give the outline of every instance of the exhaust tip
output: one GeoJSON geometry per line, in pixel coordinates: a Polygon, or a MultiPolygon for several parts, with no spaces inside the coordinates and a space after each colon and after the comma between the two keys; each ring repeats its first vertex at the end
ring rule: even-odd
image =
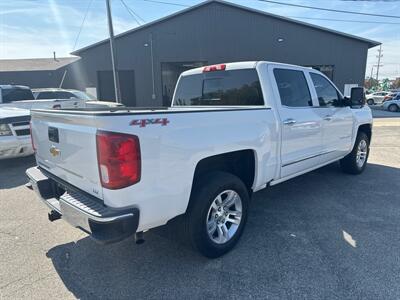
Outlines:
{"type": "Polygon", "coordinates": [[[144,243],[145,241],[143,237],[143,232],[138,232],[136,233],[135,234],[135,243],[138,245],[140,245],[144,243]]]}

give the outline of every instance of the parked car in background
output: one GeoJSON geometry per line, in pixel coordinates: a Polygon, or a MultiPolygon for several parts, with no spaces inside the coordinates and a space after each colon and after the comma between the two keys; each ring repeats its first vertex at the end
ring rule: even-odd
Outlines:
{"type": "Polygon", "coordinates": [[[176,234],[185,236],[195,248],[208,257],[218,257],[233,248],[243,231],[248,214],[249,199],[253,192],[285,181],[338,160],[344,172],[358,175],[366,168],[372,131],[372,117],[370,108],[364,105],[365,100],[363,88],[352,88],[350,99],[345,98],[329,78],[317,70],[298,66],[267,62],[241,62],[202,67],[184,72],[179,78],[170,108],[149,109],[37,110],[32,110],[32,141],[36,148],[37,166],[26,170],[32,186],[42,201],[50,208],[49,220],[54,221],[61,218],[88,233],[100,243],[113,243],[134,235],[140,241],[143,232],[170,222],[176,222],[176,234]]]}
{"type": "Polygon", "coordinates": [[[12,85],[0,85],[0,107],[15,107],[27,109],[69,109],[73,108],[77,109],[82,108],[90,108],[97,107],[101,108],[114,107],[119,107],[124,105],[113,102],[98,101],[92,96],[84,92],[77,90],[68,90],[52,88],[50,89],[35,89],[32,91],[28,86],[12,85]]]}
{"type": "Polygon", "coordinates": [[[79,90],[72,89],[50,88],[44,88],[42,89],[33,89],[34,98],[38,100],[49,99],[70,99],[83,100],[83,104],[79,107],[89,108],[94,107],[119,107],[124,105],[115,102],[99,101],[93,96],[89,94],[79,90]]]}
{"type": "Polygon", "coordinates": [[[29,87],[25,86],[13,85],[0,85],[0,107],[16,107],[25,109],[48,108],[83,108],[86,100],[80,100],[76,98],[72,99],[69,98],[65,99],[36,99],[32,91],[29,87]]]}
{"type": "Polygon", "coordinates": [[[389,111],[394,112],[400,111],[400,93],[398,93],[395,97],[390,100],[388,100],[383,103],[383,107],[384,109],[389,111]]]}
{"type": "Polygon", "coordinates": [[[35,99],[39,100],[48,99],[71,99],[92,100],[96,100],[95,97],[82,91],[72,89],[50,88],[45,88],[41,89],[32,89],[33,94],[35,98],[35,99]]]}
{"type": "Polygon", "coordinates": [[[395,99],[400,95],[400,92],[390,92],[386,97],[385,95],[383,102],[395,99]]]}
{"type": "Polygon", "coordinates": [[[10,107],[0,107],[0,159],[20,157],[31,155],[34,153],[32,146],[30,134],[30,112],[29,110],[10,107]]]}
{"type": "Polygon", "coordinates": [[[375,92],[371,94],[367,94],[366,96],[366,100],[368,105],[380,104],[383,102],[385,95],[386,97],[389,93],[390,92],[382,91],[378,91],[380,92],[375,92]]]}

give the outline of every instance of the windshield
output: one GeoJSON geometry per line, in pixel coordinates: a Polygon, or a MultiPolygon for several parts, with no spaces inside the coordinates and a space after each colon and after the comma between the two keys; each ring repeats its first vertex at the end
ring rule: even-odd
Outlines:
{"type": "Polygon", "coordinates": [[[26,88],[3,88],[2,91],[2,102],[5,103],[9,103],[15,101],[30,100],[34,100],[34,98],[33,94],[31,90],[26,88]]]}
{"type": "Polygon", "coordinates": [[[207,72],[199,74],[184,76],[179,80],[176,93],[173,102],[173,106],[240,106],[263,105],[264,101],[257,72],[255,69],[240,69],[242,70],[221,71],[207,72]]]}

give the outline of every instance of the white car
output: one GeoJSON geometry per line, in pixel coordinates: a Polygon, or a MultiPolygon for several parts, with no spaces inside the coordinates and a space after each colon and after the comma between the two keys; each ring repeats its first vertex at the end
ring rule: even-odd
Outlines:
{"type": "Polygon", "coordinates": [[[120,107],[124,105],[115,102],[99,101],[93,96],[89,94],[79,90],[72,89],[50,88],[45,88],[41,89],[33,89],[32,91],[34,96],[36,100],[63,99],[73,99],[83,101],[79,108],[90,108],[101,107],[105,108],[110,107],[120,107]]]}
{"type": "Polygon", "coordinates": [[[123,106],[124,105],[113,102],[97,101],[91,96],[81,91],[75,90],[51,89],[36,89],[32,91],[29,87],[25,86],[11,85],[0,85],[0,107],[15,107],[27,109],[49,108],[50,109],[83,109],[96,107],[100,108],[117,107],[123,106]]]}
{"type": "Polygon", "coordinates": [[[344,172],[358,175],[366,168],[372,131],[372,117],[370,108],[364,105],[364,88],[352,88],[350,99],[346,98],[324,74],[310,68],[269,62],[239,62],[202,67],[182,73],[178,81],[171,107],[162,109],[119,109],[83,111],[69,110],[32,110],[32,134],[36,152],[37,166],[26,170],[32,187],[50,209],[49,220],[62,218],[73,226],[82,229],[100,243],[112,243],[134,235],[140,240],[143,232],[170,222],[176,224],[176,234],[186,236],[193,246],[207,257],[217,257],[232,249],[241,236],[248,217],[249,200],[253,192],[285,181],[338,160],[344,172]]]}
{"type": "Polygon", "coordinates": [[[400,93],[398,93],[394,98],[393,96],[392,100],[388,100],[383,103],[383,108],[391,112],[395,112],[400,111],[400,93]]]}
{"type": "Polygon", "coordinates": [[[367,94],[366,96],[366,100],[368,105],[380,104],[383,103],[385,96],[386,96],[390,93],[389,92],[383,91],[378,91],[380,92],[375,92],[371,94],[367,94]]]}
{"type": "Polygon", "coordinates": [[[32,155],[34,152],[32,146],[30,134],[30,128],[29,124],[30,120],[30,110],[7,107],[4,108],[0,108],[0,160],[3,159],[21,157],[32,155]]]}
{"type": "Polygon", "coordinates": [[[31,89],[26,86],[12,85],[0,85],[0,107],[16,107],[25,109],[46,108],[52,108],[56,109],[63,108],[83,108],[85,101],[78,99],[41,99],[37,100],[34,96],[31,89]]]}

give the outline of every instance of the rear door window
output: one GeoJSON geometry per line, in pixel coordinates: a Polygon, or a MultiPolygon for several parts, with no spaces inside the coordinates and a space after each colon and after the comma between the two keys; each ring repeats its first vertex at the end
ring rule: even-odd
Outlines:
{"type": "Polygon", "coordinates": [[[239,69],[241,70],[219,71],[207,72],[199,74],[184,76],[179,80],[176,93],[173,102],[175,106],[242,106],[263,105],[264,102],[258,75],[256,69],[239,69]]]}
{"type": "Polygon", "coordinates": [[[2,89],[2,102],[4,103],[8,103],[16,101],[29,100],[34,100],[33,92],[29,89],[17,88],[4,88],[6,89],[2,89]]]}
{"type": "Polygon", "coordinates": [[[273,71],[278,88],[281,100],[281,104],[288,107],[304,107],[313,106],[312,100],[307,81],[303,72],[302,71],[287,69],[278,69],[278,68],[273,71]]]}

